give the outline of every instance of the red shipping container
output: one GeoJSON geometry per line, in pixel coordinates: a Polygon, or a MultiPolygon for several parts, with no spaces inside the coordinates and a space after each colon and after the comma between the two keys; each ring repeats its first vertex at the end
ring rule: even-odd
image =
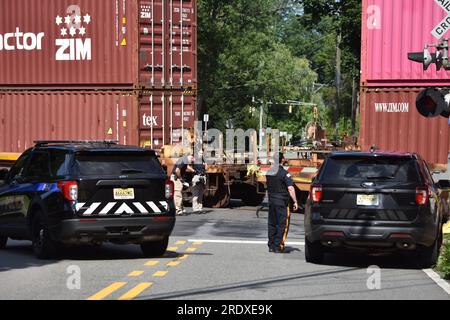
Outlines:
{"type": "Polygon", "coordinates": [[[408,60],[408,52],[422,52],[425,45],[440,42],[439,38],[450,37],[450,18],[445,21],[449,15],[450,8],[444,9],[446,1],[424,0],[362,0],[362,71],[361,80],[362,86],[386,87],[417,86],[437,86],[448,85],[450,81],[450,72],[443,70],[437,72],[434,64],[425,72],[421,63],[413,62],[408,60]]]}
{"type": "Polygon", "coordinates": [[[197,0],[191,0],[140,0],[140,9],[139,25],[140,35],[139,41],[140,53],[139,69],[141,87],[192,88],[196,88],[197,78],[197,0]]]}
{"type": "Polygon", "coordinates": [[[139,101],[140,137],[140,146],[158,149],[165,145],[181,145],[186,142],[185,140],[190,130],[194,128],[196,117],[196,97],[188,94],[177,92],[144,92],[139,101]]]}
{"type": "Polygon", "coordinates": [[[22,152],[33,145],[33,141],[40,140],[116,140],[123,144],[138,145],[138,111],[137,100],[134,95],[118,92],[74,92],[70,91],[54,92],[47,91],[33,92],[15,92],[0,92],[0,152],[22,152]]]}
{"type": "Polygon", "coordinates": [[[170,89],[195,88],[197,81],[197,0],[79,0],[75,1],[57,0],[0,0],[0,88],[34,88],[55,89],[88,88],[113,89],[155,88],[170,89]]]}
{"type": "Polygon", "coordinates": [[[416,110],[416,98],[418,94],[424,88],[363,88],[361,94],[360,144],[364,150],[367,150],[373,145],[382,150],[405,152],[415,152],[421,155],[427,161],[434,164],[447,164],[448,157],[450,146],[450,130],[448,119],[441,117],[431,119],[422,117],[416,110]]]}
{"type": "Polygon", "coordinates": [[[196,100],[194,96],[176,92],[148,92],[142,96],[136,91],[22,91],[12,91],[8,92],[0,92],[0,152],[22,152],[33,145],[33,141],[40,140],[116,140],[123,144],[150,147],[160,149],[164,143],[176,145],[182,142],[181,137],[182,128],[188,130],[193,127],[195,119],[196,100]],[[152,110],[151,98],[155,103],[152,110]]]}

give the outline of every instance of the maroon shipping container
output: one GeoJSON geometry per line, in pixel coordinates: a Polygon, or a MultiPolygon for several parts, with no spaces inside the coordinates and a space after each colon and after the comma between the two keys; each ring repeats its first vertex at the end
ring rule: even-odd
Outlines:
{"type": "MultiPolygon", "coordinates": [[[[119,91],[42,91],[29,92],[12,91],[8,92],[0,92],[0,152],[22,152],[33,145],[34,140],[116,140],[123,144],[153,147],[145,144],[146,136],[151,137],[153,121],[157,123],[153,131],[153,139],[158,139],[158,134],[167,134],[166,142],[171,139],[177,144],[177,136],[183,128],[192,128],[195,120],[195,97],[178,93],[157,92],[140,97],[139,92],[131,91],[127,92],[119,91]],[[146,111],[149,107],[150,96],[156,103],[153,115],[146,111]],[[167,123],[167,129],[159,125],[161,119],[167,123]],[[184,121],[181,123],[181,108],[184,108],[184,121]],[[162,116],[160,106],[164,106],[166,114],[162,116]],[[147,114],[153,117],[148,119],[147,114]],[[139,111],[144,109],[144,114],[139,111]]],[[[153,148],[158,149],[163,145],[157,144],[153,148]]],[[[162,135],[159,141],[163,141],[162,135]]]]}
{"type": "Polygon", "coordinates": [[[441,117],[431,119],[422,117],[417,111],[415,106],[417,94],[424,88],[363,88],[361,92],[361,111],[360,134],[360,143],[363,149],[367,150],[373,145],[383,150],[406,152],[417,152],[429,162],[435,164],[447,164],[448,156],[450,147],[449,142],[450,129],[448,119],[441,117]]]}
{"type": "Polygon", "coordinates": [[[140,146],[158,149],[165,145],[178,145],[183,144],[188,136],[189,131],[194,128],[194,123],[196,119],[196,97],[182,93],[166,92],[148,92],[143,95],[139,99],[140,138],[140,146]]]}
{"type": "Polygon", "coordinates": [[[139,28],[140,32],[139,45],[140,50],[139,71],[141,86],[148,87],[191,88],[196,88],[197,78],[197,0],[140,0],[139,28]]]}
{"type": "Polygon", "coordinates": [[[0,0],[0,88],[40,88],[50,89],[59,88],[68,89],[77,88],[124,89],[147,88],[174,89],[195,88],[197,83],[197,0],[79,0],[75,1],[61,0],[0,0]]]}
{"type": "Polygon", "coordinates": [[[428,86],[438,86],[449,85],[450,72],[443,70],[437,71],[434,63],[426,72],[420,63],[413,62],[408,60],[408,52],[422,52],[426,44],[438,43],[445,37],[449,37],[450,26],[449,21],[444,21],[448,16],[450,12],[448,1],[427,0],[362,0],[362,67],[361,82],[363,86],[383,87],[428,86]]]}

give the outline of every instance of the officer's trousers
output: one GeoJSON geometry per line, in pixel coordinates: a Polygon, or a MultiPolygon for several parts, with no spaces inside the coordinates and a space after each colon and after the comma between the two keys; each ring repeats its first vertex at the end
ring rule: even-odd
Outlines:
{"type": "Polygon", "coordinates": [[[183,186],[182,182],[178,179],[174,180],[176,179],[172,177],[171,180],[172,181],[174,182],[174,200],[176,208],[176,214],[182,214],[184,213],[183,198],[182,194],[183,186]]]}
{"type": "Polygon", "coordinates": [[[268,244],[269,248],[276,249],[283,251],[285,247],[285,243],[287,235],[289,230],[290,220],[290,211],[287,204],[285,205],[275,203],[269,205],[268,231],[268,237],[269,239],[268,244]]]}

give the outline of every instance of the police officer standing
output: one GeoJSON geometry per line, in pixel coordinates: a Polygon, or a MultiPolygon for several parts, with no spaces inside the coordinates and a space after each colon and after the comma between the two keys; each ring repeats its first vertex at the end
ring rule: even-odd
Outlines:
{"type": "Polygon", "coordinates": [[[278,167],[277,173],[267,174],[267,184],[269,199],[268,237],[269,239],[268,244],[270,252],[283,253],[285,248],[285,241],[289,230],[290,216],[289,200],[292,199],[294,212],[298,210],[298,205],[293,181],[291,176],[282,166],[286,160],[282,152],[279,155],[279,166],[274,166],[272,168],[273,172],[278,167]]]}

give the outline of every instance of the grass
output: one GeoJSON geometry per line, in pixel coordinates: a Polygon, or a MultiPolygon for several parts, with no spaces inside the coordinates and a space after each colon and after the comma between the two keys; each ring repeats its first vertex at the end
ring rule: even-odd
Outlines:
{"type": "Polygon", "coordinates": [[[444,241],[443,245],[436,269],[442,276],[445,280],[450,280],[450,234],[446,234],[445,236],[444,234],[444,241]]]}

